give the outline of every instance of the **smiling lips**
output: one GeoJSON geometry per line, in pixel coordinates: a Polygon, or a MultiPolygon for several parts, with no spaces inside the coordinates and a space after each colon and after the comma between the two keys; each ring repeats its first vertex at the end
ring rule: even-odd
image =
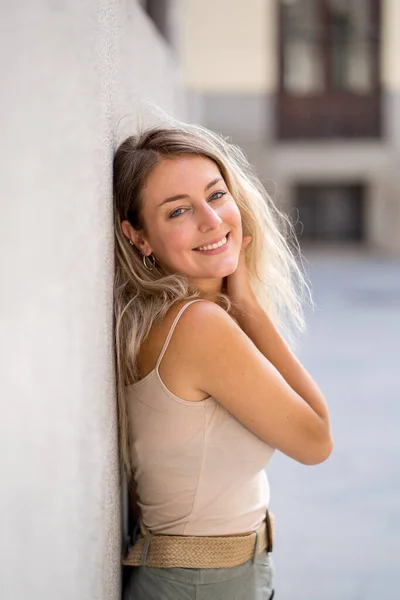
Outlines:
{"type": "Polygon", "coordinates": [[[210,252],[217,249],[221,248],[226,245],[228,241],[227,236],[228,238],[228,234],[225,234],[227,235],[217,241],[206,245],[195,248],[196,251],[205,252],[210,252]]]}

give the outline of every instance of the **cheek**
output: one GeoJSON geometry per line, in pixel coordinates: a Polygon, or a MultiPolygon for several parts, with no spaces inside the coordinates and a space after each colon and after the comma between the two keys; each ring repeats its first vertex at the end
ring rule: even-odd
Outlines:
{"type": "Polygon", "coordinates": [[[236,232],[242,233],[242,224],[241,215],[238,207],[236,203],[232,199],[232,202],[227,203],[223,211],[220,215],[227,224],[235,228],[236,232]]]}
{"type": "Polygon", "coordinates": [[[170,238],[169,246],[166,250],[170,253],[179,254],[192,248],[193,238],[189,231],[183,227],[175,230],[173,235],[170,238]]]}
{"type": "Polygon", "coordinates": [[[168,258],[176,259],[177,256],[181,256],[183,251],[191,247],[191,238],[188,234],[188,231],[183,228],[174,228],[166,232],[160,232],[159,236],[152,245],[155,255],[163,256],[168,263],[168,258]]]}

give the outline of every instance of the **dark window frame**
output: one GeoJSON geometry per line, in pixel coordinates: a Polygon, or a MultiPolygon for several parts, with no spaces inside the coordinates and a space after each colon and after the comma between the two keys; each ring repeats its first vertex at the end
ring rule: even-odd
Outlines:
{"type": "Polygon", "coordinates": [[[358,93],[351,91],[332,88],[331,58],[329,47],[329,34],[330,20],[328,5],[328,0],[318,0],[320,29],[322,33],[321,38],[323,73],[324,89],[320,92],[303,96],[291,94],[284,89],[284,8],[279,1],[278,22],[278,49],[279,79],[276,108],[277,138],[283,140],[341,138],[378,138],[382,136],[381,107],[380,38],[381,22],[381,0],[364,0],[371,5],[371,19],[370,26],[372,33],[369,38],[372,45],[371,63],[371,89],[366,93],[358,93]]]}
{"type": "Polygon", "coordinates": [[[362,244],[367,240],[366,208],[367,186],[366,182],[358,180],[341,182],[328,180],[316,182],[298,182],[293,189],[295,205],[299,215],[299,222],[296,226],[296,230],[300,244],[309,243],[339,243],[348,242],[362,244]],[[329,199],[330,193],[343,196],[344,206],[337,202],[336,198],[329,199]],[[343,213],[339,220],[332,218],[331,210],[336,207],[335,212],[343,213]]]}
{"type": "Polygon", "coordinates": [[[145,12],[153,22],[156,28],[166,41],[170,42],[169,20],[168,22],[170,6],[169,0],[142,0],[142,6],[145,12]]]}

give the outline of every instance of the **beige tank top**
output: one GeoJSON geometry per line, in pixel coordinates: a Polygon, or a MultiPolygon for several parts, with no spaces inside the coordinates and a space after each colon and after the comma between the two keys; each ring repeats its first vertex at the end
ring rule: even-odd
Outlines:
{"type": "Polygon", "coordinates": [[[180,317],[187,307],[198,299],[185,304],[175,318],[154,369],[144,378],[127,388],[132,460],[143,522],[151,532],[180,535],[229,535],[255,530],[262,524],[269,501],[269,487],[265,469],[275,450],[259,439],[228,412],[211,396],[200,402],[185,401],[169,391],[160,378],[159,367],[180,317]]]}

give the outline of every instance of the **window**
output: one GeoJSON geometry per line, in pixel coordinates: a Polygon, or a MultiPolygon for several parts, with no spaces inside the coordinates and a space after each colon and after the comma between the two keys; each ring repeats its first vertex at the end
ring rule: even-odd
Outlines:
{"type": "Polygon", "coordinates": [[[330,182],[318,184],[298,184],[295,189],[295,205],[299,212],[299,225],[298,230],[300,243],[305,242],[330,242],[349,241],[360,242],[364,240],[365,236],[364,218],[365,214],[364,205],[364,187],[362,183],[340,184],[330,182]]]}
{"type": "Polygon", "coordinates": [[[380,136],[379,34],[380,0],[280,0],[280,81],[278,103],[278,136],[284,138],[365,137],[380,136]]]}

